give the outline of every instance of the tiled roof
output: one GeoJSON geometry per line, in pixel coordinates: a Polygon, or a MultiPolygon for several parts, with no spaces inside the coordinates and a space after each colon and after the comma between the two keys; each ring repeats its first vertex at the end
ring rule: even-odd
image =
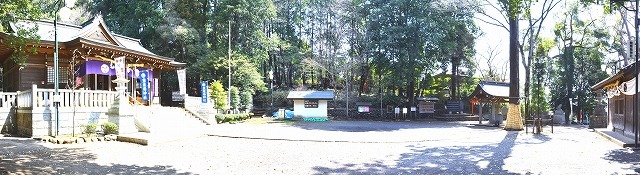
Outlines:
{"type": "Polygon", "coordinates": [[[290,91],[287,97],[287,99],[309,99],[328,100],[333,100],[334,96],[334,92],[332,91],[290,91]]]}
{"type": "MultiPolygon", "coordinates": [[[[112,33],[108,28],[101,17],[97,16],[86,22],[81,26],[63,23],[58,22],[57,27],[58,37],[58,41],[62,43],[71,41],[80,38],[100,43],[123,48],[155,56],[157,55],[144,48],[141,44],[139,39],[132,38],[112,33]],[[116,43],[111,43],[106,41],[83,37],[93,32],[102,30],[100,29],[105,29],[107,37],[112,38],[116,43]]],[[[37,35],[40,36],[41,41],[54,41],[54,25],[52,21],[38,20],[34,22],[28,21],[20,21],[11,25],[14,30],[17,28],[33,28],[34,26],[38,26],[37,35]]],[[[168,59],[172,60],[174,59],[170,58],[168,59]]]]}

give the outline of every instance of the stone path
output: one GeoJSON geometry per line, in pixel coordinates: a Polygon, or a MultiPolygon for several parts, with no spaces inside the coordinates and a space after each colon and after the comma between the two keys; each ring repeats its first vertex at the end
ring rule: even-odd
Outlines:
{"type": "Polygon", "coordinates": [[[523,132],[505,131],[499,128],[471,126],[471,122],[439,122],[435,121],[403,122],[334,121],[318,123],[308,122],[278,122],[262,120],[253,120],[240,124],[214,125],[211,136],[183,140],[148,146],[116,142],[105,142],[71,145],[58,145],[40,142],[30,139],[0,138],[0,173],[71,174],[257,174],[511,174],[630,174],[640,170],[640,152],[622,148],[604,139],[584,126],[556,127],[554,134],[531,135],[523,132]]]}

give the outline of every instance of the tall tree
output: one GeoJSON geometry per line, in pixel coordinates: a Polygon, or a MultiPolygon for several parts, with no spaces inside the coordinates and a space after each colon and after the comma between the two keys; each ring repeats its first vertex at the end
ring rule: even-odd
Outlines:
{"type": "MultiPolygon", "coordinates": [[[[13,0],[9,1],[0,2],[0,31],[7,34],[6,40],[0,41],[0,43],[13,50],[12,55],[9,57],[18,65],[23,66],[29,54],[33,54],[36,53],[36,47],[32,47],[32,49],[27,49],[27,43],[39,43],[40,38],[36,33],[37,29],[36,27],[16,28],[17,31],[11,28],[11,24],[23,20],[34,21],[47,15],[47,13],[53,13],[65,5],[60,1],[27,0],[13,0]]],[[[56,16],[55,13],[50,16],[56,16]]]]}
{"type": "Polygon", "coordinates": [[[519,74],[518,53],[519,47],[518,40],[519,28],[518,19],[522,11],[522,1],[518,0],[500,0],[503,6],[503,9],[506,9],[506,13],[508,18],[510,40],[509,45],[510,78],[509,107],[509,111],[507,115],[507,120],[504,129],[509,130],[520,130],[524,129],[522,119],[520,114],[519,97],[519,74]]]}
{"type": "Polygon", "coordinates": [[[555,85],[551,87],[552,103],[555,107],[561,104],[565,113],[565,120],[566,124],[570,124],[574,112],[593,108],[593,99],[594,95],[588,87],[607,77],[600,67],[603,65],[604,54],[603,51],[612,47],[608,44],[612,39],[603,25],[602,19],[585,18],[578,15],[591,9],[580,2],[568,4],[567,11],[561,14],[562,21],[555,24],[554,32],[560,53],[556,58],[556,65],[552,73],[552,77],[555,85]],[[571,110],[573,105],[570,101],[576,102],[576,107],[571,110]],[[582,72],[591,72],[586,74],[582,72]]]}

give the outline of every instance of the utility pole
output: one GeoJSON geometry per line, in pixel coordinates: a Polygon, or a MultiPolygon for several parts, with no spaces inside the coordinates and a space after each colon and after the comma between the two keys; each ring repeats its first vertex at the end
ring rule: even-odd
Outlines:
{"type": "Polygon", "coordinates": [[[228,23],[228,103],[227,108],[230,109],[231,109],[231,70],[231,21],[229,18],[228,23]]]}
{"type": "Polygon", "coordinates": [[[58,41],[57,28],[57,19],[60,8],[60,1],[56,1],[56,10],[54,18],[54,101],[56,124],[56,131],[55,136],[59,136],[59,104],[60,102],[58,98],[59,98],[59,49],[58,41]]]}

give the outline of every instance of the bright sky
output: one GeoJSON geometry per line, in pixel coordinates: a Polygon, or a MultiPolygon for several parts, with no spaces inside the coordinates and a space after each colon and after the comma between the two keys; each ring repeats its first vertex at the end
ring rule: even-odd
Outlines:
{"type": "MultiPolygon", "coordinates": [[[[488,24],[477,19],[476,18],[476,23],[484,34],[476,40],[476,57],[483,55],[487,55],[488,49],[489,47],[498,48],[499,55],[494,63],[500,65],[507,63],[507,70],[508,68],[509,40],[508,31],[503,28],[488,24]]],[[[560,20],[561,14],[560,14],[565,8],[565,4],[569,4],[572,0],[554,0],[560,2],[543,23],[541,35],[542,37],[553,38],[552,30],[556,22],[560,20]]],[[[485,11],[490,15],[498,19],[502,19],[500,12],[490,7],[485,7],[485,11]]],[[[591,15],[598,16],[603,16],[602,6],[598,6],[598,7],[591,9],[591,15]]],[[[522,65],[522,58],[519,58],[520,71],[519,75],[521,84],[524,84],[524,69],[522,65]]],[[[532,11],[534,17],[539,16],[541,7],[535,7],[532,11]]],[[[526,29],[528,22],[520,20],[520,30],[526,29]]],[[[481,70],[489,68],[485,62],[478,62],[481,70]]],[[[474,76],[481,77],[480,72],[476,72],[474,76]]],[[[509,72],[507,71],[506,79],[509,81],[509,72]]],[[[480,15],[475,15],[484,19],[489,19],[480,15]]],[[[552,53],[549,55],[553,55],[557,54],[557,50],[552,53]]],[[[538,1],[538,5],[542,3],[542,1],[538,1]]],[[[489,0],[495,3],[495,0],[489,0]]],[[[610,22],[615,20],[606,20],[610,22]]]]}

